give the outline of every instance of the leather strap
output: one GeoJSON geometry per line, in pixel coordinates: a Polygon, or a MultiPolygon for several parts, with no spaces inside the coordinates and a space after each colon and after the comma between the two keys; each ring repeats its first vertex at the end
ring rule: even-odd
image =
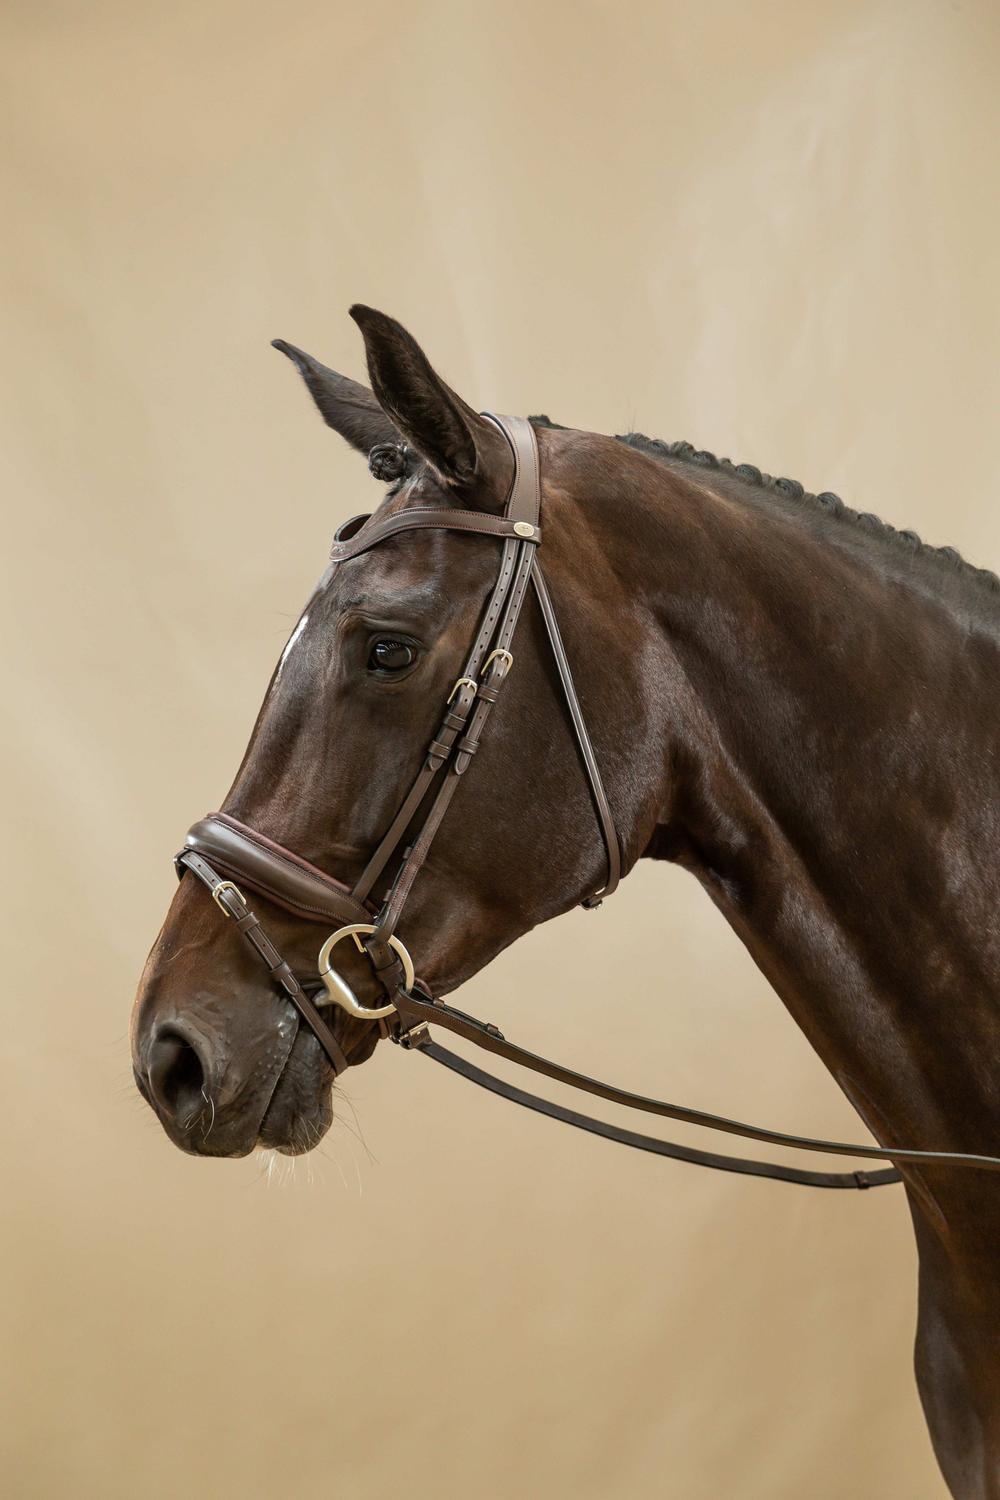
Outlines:
{"type": "Polygon", "coordinates": [[[504,604],[509,594],[522,545],[515,537],[505,541],[498,576],[471,649],[449,701],[445,706],[442,722],[430,745],[423,765],[395,817],[381,840],[353,891],[356,899],[363,900],[368,897],[376,880],[399,845],[431,784],[448,759],[459,735],[464,731],[478,691],[478,678],[504,604]]]}
{"type": "Polygon", "coordinates": [[[638,1150],[712,1169],[827,1189],[862,1189],[898,1183],[902,1176],[894,1169],[827,1173],[700,1150],[624,1129],[549,1101],[509,1084],[430,1040],[415,1045],[413,1049],[464,1078],[504,1099],[563,1123],[638,1150]]]}
{"type": "MultiPolygon", "coordinates": [[[[380,520],[374,518],[363,526],[355,536],[331,544],[330,559],[334,562],[343,562],[357,556],[391,537],[407,531],[429,529],[451,530],[504,539],[520,535],[514,530],[516,521],[482,512],[473,512],[453,509],[416,508],[397,512],[380,520]]],[[[540,533],[536,532],[535,540],[540,541],[540,533]]]]}
{"type": "Polygon", "coordinates": [[[295,854],[224,813],[213,812],[192,826],[185,839],[185,848],[175,861],[179,871],[194,867],[181,861],[184,853],[193,852],[228,874],[233,875],[281,907],[299,917],[333,926],[370,921],[371,911],[340,882],[295,854]]]}
{"type": "Polygon", "coordinates": [[[540,503],[541,489],[538,444],[532,425],[527,419],[500,415],[484,411],[484,416],[498,428],[510,446],[514,462],[514,473],[506,506],[506,514],[512,523],[523,522],[538,528],[540,521],[540,503]]]}
{"type": "Polygon", "coordinates": [[[602,890],[581,903],[589,909],[594,909],[617,888],[621,877],[621,852],[616,828],[578,697],[550,595],[540,565],[536,565],[533,574],[533,582],[579,748],[588,779],[607,852],[608,864],[608,877],[602,890]]]}
{"type": "Polygon", "coordinates": [[[415,1030],[430,1024],[439,1025],[479,1047],[531,1071],[625,1107],[773,1145],[865,1159],[911,1162],[930,1166],[960,1166],[1000,1172],[1000,1157],[966,1153],[916,1150],[909,1148],[863,1146],[778,1132],[666,1101],[657,1100],[623,1090],[535,1054],[507,1041],[498,1028],[412,990],[396,994],[396,1008],[406,1026],[400,1037],[412,1048],[426,1046],[427,1032],[415,1030]]]}
{"type": "Polygon", "coordinates": [[[222,878],[202,856],[189,847],[179,852],[175,862],[179,868],[189,870],[207,887],[220,910],[236,924],[237,929],[267,970],[275,983],[282,989],[323,1047],[336,1073],[344,1072],[349,1065],[346,1056],[292,970],[246,901],[241,891],[230,881],[222,878]]]}

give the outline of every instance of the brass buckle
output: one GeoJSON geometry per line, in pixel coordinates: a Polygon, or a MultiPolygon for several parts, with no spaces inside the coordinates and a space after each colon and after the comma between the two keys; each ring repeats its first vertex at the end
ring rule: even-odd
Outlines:
{"type": "Polygon", "coordinates": [[[477,681],[469,677],[460,677],[456,682],[446,702],[450,705],[461,690],[463,686],[471,687],[474,697],[478,690],[478,686],[477,681]]]}
{"type": "Polygon", "coordinates": [[[480,671],[481,678],[485,673],[494,659],[502,659],[504,663],[502,677],[506,677],[513,665],[514,659],[512,652],[503,648],[498,648],[491,651],[487,657],[480,671]]]}
{"type": "MultiPolygon", "coordinates": [[[[375,924],[356,923],[343,926],[328,937],[321,948],[318,959],[319,974],[329,997],[321,1002],[336,1004],[350,1015],[363,1020],[376,1020],[394,1013],[397,1007],[391,1003],[378,1007],[366,1007],[359,1001],[347,981],[330,965],[329,958],[334,947],[347,936],[352,936],[360,947],[359,935],[375,933],[375,924]]],[[[394,934],[385,940],[402,962],[406,990],[412,989],[415,976],[412,960],[404,945],[394,934]]]]}
{"type": "Polygon", "coordinates": [[[221,894],[226,891],[231,891],[242,903],[246,908],[247,902],[242,892],[231,880],[222,880],[211,891],[212,898],[225,916],[232,918],[233,914],[223,903],[220,899],[221,894]]]}
{"type": "Polygon", "coordinates": [[[397,1039],[399,1045],[405,1050],[417,1050],[431,1039],[427,1022],[421,1021],[406,1031],[400,1033],[397,1039]]]}

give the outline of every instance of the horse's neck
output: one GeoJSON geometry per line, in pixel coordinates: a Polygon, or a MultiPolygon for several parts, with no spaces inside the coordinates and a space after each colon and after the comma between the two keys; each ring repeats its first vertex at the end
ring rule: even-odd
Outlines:
{"type": "MultiPolygon", "coordinates": [[[[918,1140],[920,1145],[995,1150],[995,1108],[1000,1090],[1000,924],[997,919],[995,694],[1000,655],[985,599],[973,625],[939,595],[927,562],[909,563],[887,543],[776,498],[715,494],[695,472],[689,481],[679,469],[665,469],[658,547],[650,534],[642,548],[647,588],[669,655],[673,713],[662,819],[646,853],[681,861],[697,875],[876,1134],[918,1140]]],[[[656,526],[655,511],[642,504],[639,528],[656,526]]]]}

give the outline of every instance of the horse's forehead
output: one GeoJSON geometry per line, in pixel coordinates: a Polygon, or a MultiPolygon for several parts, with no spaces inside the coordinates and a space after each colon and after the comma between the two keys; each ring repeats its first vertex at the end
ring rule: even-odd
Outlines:
{"type": "Polygon", "coordinates": [[[491,549],[462,546],[464,539],[444,530],[401,534],[347,561],[333,565],[321,581],[319,591],[327,610],[334,615],[363,603],[380,606],[459,609],[466,597],[478,593],[477,585],[486,578],[495,559],[485,555],[491,549]]]}
{"type": "MultiPolygon", "coordinates": [[[[349,560],[330,565],[319,582],[312,604],[321,608],[328,621],[347,609],[363,604],[374,612],[399,613],[411,608],[418,613],[453,614],[460,610],[466,596],[471,599],[479,595],[479,586],[497,564],[490,547],[462,546],[467,539],[443,529],[400,534],[349,560]]],[[[390,493],[375,509],[370,520],[380,522],[409,509],[448,509],[456,505],[454,498],[426,465],[390,493]]]]}

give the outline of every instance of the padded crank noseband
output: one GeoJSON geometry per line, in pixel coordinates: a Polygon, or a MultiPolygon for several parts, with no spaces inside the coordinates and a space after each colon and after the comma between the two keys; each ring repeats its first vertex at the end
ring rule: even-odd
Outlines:
{"type": "Polygon", "coordinates": [[[508,1042],[498,1029],[433,998],[415,977],[411,958],[396,934],[400,916],[461,778],[471,766],[515,660],[515,632],[530,586],[538,601],[607,855],[607,876],[601,891],[584,895],[581,904],[592,909],[615,890],[621,875],[621,853],[615,825],[538,555],[541,540],[538,450],[534,431],[526,419],[487,415],[509,441],[515,470],[503,516],[454,509],[416,508],[381,517],[357,517],[340,528],[330,553],[333,565],[357,557],[389,538],[428,529],[464,532],[500,544],[498,573],[480,625],[413,783],[353,889],[226,814],[214,813],[193,826],[176,861],[179,876],[190,870],[205,886],[320,1042],[336,1074],[348,1067],[348,1059],[318,1009],[333,1004],[357,1018],[377,1024],[384,1035],[512,1102],[636,1149],[723,1170],[825,1188],[866,1188],[901,1181],[897,1169],[824,1173],[697,1150],[614,1126],[527,1093],[484,1071],[430,1039],[429,1025],[437,1025],[508,1061],[618,1105],[774,1145],[858,1158],[1000,1170],[1000,1157],[861,1146],[775,1132],[686,1107],[635,1095],[557,1064],[508,1042]],[[335,927],[321,948],[318,977],[301,980],[270,938],[243,895],[244,884],[298,918],[335,927]],[[364,1006],[335,966],[334,953],[340,941],[352,941],[368,955],[387,996],[384,1005],[364,1006]],[[411,837],[379,906],[373,904],[372,893],[406,837],[411,837]],[[429,797],[429,808],[415,836],[411,824],[429,797]]]}

